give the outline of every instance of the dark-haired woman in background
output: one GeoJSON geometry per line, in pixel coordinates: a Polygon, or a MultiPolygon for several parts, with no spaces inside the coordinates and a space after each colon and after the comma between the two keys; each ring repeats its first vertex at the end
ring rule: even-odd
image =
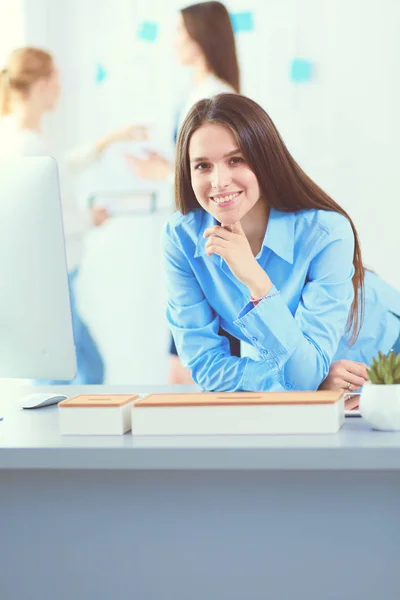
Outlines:
{"type": "MultiPolygon", "coordinates": [[[[188,111],[198,100],[211,97],[219,93],[228,92],[240,93],[240,76],[234,34],[228,10],[221,2],[210,1],[193,4],[180,10],[175,41],[175,49],[181,65],[190,66],[192,71],[192,87],[187,97],[179,108],[179,114],[176,125],[175,142],[177,133],[188,111]]],[[[138,177],[149,180],[164,180],[173,175],[174,165],[157,153],[151,153],[147,158],[126,157],[138,177]]],[[[192,383],[193,381],[189,371],[182,366],[178,357],[175,344],[172,339],[170,350],[169,383],[192,383]]],[[[240,352],[240,344],[236,339],[230,341],[236,352],[240,352]]]]}
{"type": "Polygon", "coordinates": [[[191,370],[194,380],[206,391],[225,391],[316,390],[325,379],[329,389],[356,389],[365,383],[365,366],[378,351],[388,352],[392,348],[399,349],[400,317],[400,294],[372,273],[364,273],[357,232],[348,214],[306,175],[291,156],[270,118],[260,106],[248,98],[235,94],[222,94],[211,99],[199,101],[185,118],[178,138],[175,177],[177,212],[166,226],[164,246],[168,287],[167,317],[182,361],[191,370]],[[258,352],[255,359],[232,356],[226,338],[219,333],[220,327],[236,338],[247,342],[258,352]],[[349,358],[348,380],[329,378],[332,361],[349,358]]]}
{"type": "MultiPolygon", "coordinates": [[[[234,34],[229,14],[225,6],[219,2],[212,1],[194,4],[180,10],[176,32],[175,43],[175,48],[179,62],[183,65],[190,66],[192,73],[192,86],[188,95],[180,105],[178,118],[176,122],[175,141],[179,129],[186,115],[194,104],[200,99],[209,98],[219,93],[240,92],[240,76],[234,34]]],[[[156,153],[151,153],[147,158],[128,157],[129,163],[141,179],[164,180],[173,172],[174,165],[156,153]]]]}

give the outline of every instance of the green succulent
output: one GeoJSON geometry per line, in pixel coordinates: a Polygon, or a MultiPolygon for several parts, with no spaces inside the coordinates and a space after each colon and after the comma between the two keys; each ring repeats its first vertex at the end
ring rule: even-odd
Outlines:
{"type": "Polygon", "coordinates": [[[374,384],[384,384],[388,385],[395,384],[400,384],[400,353],[396,354],[392,349],[386,356],[380,352],[378,353],[378,357],[372,359],[372,363],[367,371],[369,380],[374,384]]]}

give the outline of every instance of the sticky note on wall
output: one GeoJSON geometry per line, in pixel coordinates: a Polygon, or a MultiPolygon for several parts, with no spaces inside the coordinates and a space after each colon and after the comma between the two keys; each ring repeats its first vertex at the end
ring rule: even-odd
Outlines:
{"type": "Polygon", "coordinates": [[[244,11],[242,12],[230,13],[230,16],[234,33],[245,32],[249,32],[254,30],[254,17],[252,11],[244,11]]]}
{"type": "Polygon", "coordinates": [[[97,84],[101,83],[105,80],[108,75],[108,73],[104,66],[100,64],[97,64],[96,67],[95,76],[95,80],[97,84]]]}
{"type": "Polygon", "coordinates": [[[314,71],[314,65],[310,60],[301,58],[295,58],[291,61],[290,68],[290,77],[291,81],[296,82],[305,83],[309,82],[313,79],[314,71]]]}
{"type": "Polygon", "coordinates": [[[138,39],[148,42],[155,42],[158,35],[158,31],[159,27],[157,23],[149,21],[145,21],[140,24],[137,35],[138,39]]]}

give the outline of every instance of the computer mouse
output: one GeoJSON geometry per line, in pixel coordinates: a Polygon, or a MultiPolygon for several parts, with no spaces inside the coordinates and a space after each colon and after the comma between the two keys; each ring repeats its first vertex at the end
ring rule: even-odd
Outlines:
{"type": "Polygon", "coordinates": [[[56,404],[61,401],[67,398],[68,396],[49,392],[41,392],[39,393],[34,393],[23,397],[19,402],[20,406],[25,409],[40,408],[56,404]]]}

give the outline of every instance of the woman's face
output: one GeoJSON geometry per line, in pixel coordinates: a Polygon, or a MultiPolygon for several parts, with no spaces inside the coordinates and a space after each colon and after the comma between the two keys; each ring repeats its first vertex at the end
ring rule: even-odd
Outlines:
{"type": "Polygon", "coordinates": [[[178,57],[179,62],[183,65],[192,65],[194,63],[201,53],[200,47],[198,45],[189,35],[185,26],[183,18],[181,14],[179,14],[174,46],[178,57]]]}
{"type": "Polygon", "coordinates": [[[257,178],[246,162],[244,157],[231,130],[220,124],[204,124],[192,134],[189,145],[189,152],[191,179],[192,187],[197,200],[203,209],[215,217],[217,221],[226,225],[231,225],[239,221],[255,206],[260,196],[260,191],[257,178]]]}
{"type": "Polygon", "coordinates": [[[54,65],[50,76],[41,79],[37,82],[36,93],[44,110],[49,111],[55,109],[56,105],[57,105],[61,90],[59,71],[56,65],[54,65]]]}

